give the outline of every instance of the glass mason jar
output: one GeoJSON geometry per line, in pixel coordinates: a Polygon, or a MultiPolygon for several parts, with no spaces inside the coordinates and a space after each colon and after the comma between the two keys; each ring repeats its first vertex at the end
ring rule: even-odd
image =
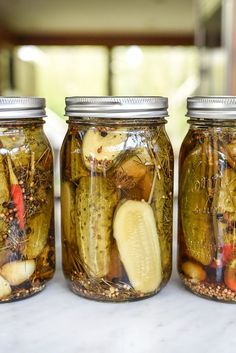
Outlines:
{"type": "Polygon", "coordinates": [[[165,131],[168,101],[164,97],[71,97],[66,99],[66,113],[69,117],[69,128],[62,147],[61,156],[62,175],[61,194],[62,218],[62,249],[64,274],[73,292],[84,297],[104,301],[114,301],[119,302],[140,299],[157,293],[167,282],[171,274],[172,258],[172,195],[173,173],[173,154],[171,145],[165,131]]]}
{"type": "Polygon", "coordinates": [[[0,228],[0,302],[6,302],[26,298],[42,290],[49,279],[53,277],[55,260],[54,249],[54,215],[53,178],[53,159],[51,147],[43,131],[43,127],[45,112],[45,99],[30,97],[0,97],[0,228]]]}
{"type": "Polygon", "coordinates": [[[179,194],[179,243],[178,266],[180,276],[185,286],[194,293],[204,297],[221,301],[236,302],[236,97],[193,97],[188,99],[188,113],[190,128],[182,145],[180,156],[179,194]]]}

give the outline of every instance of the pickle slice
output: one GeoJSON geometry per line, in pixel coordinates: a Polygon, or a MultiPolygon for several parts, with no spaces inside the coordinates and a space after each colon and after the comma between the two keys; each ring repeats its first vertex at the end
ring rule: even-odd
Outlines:
{"type": "Polygon", "coordinates": [[[106,171],[113,165],[119,155],[124,151],[127,138],[127,131],[123,128],[105,130],[92,127],[86,133],[83,139],[82,149],[83,159],[86,166],[89,170],[95,170],[98,172],[106,171]]]}
{"type": "Polygon", "coordinates": [[[109,270],[111,246],[112,220],[113,212],[118,200],[118,196],[115,190],[109,186],[108,181],[104,178],[99,176],[95,176],[90,179],[89,177],[82,177],[76,190],[76,211],[75,215],[76,225],[76,236],[81,260],[88,274],[94,277],[102,277],[106,275],[109,270]]]}
{"type": "Polygon", "coordinates": [[[201,179],[202,178],[201,171],[202,162],[201,157],[201,149],[199,146],[189,154],[184,163],[180,181],[180,190],[179,194],[180,200],[180,213],[183,230],[183,234],[188,253],[190,256],[204,265],[208,265],[211,261],[214,255],[215,249],[215,245],[213,231],[212,218],[209,211],[210,210],[208,194],[206,188],[202,186],[201,179]]]}
{"type": "Polygon", "coordinates": [[[124,266],[130,281],[134,289],[143,293],[147,293],[152,292],[159,288],[162,280],[162,271],[160,247],[153,210],[149,204],[143,201],[128,200],[119,206],[115,214],[113,227],[114,231],[114,237],[116,240],[121,260],[124,266]]]}

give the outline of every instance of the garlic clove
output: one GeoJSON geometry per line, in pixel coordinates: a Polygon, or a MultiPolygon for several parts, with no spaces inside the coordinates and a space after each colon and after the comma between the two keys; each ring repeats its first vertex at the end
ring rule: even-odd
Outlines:
{"type": "Polygon", "coordinates": [[[10,284],[14,286],[19,285],[29,279],[34,272],[36,267],[35,262],[34,260],[27,260],[25,261],[16,261],[10,262],[4,265],[0,270],[0,275],[6,279],[10,284]]]}
{"type": "Polygon", "coordinates": [[[0,300],[5,298],[8,297],[11,293],[11,288],[9,283],[1,276],[0,277],[0,300]]]}

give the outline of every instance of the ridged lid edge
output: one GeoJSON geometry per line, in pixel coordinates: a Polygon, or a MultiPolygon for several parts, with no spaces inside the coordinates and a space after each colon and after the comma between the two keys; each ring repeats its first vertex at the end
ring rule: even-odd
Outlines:
{"type": "Polygon", "coordinates": [[[236,119],[236,96],[195,96],[187,98],[187,112],[186,117],[192,117],[210,119],[236,119]]]}
{"type": "Polygon", "coordinates": [[[91,117],[116,118],[139,118],[164,117],[168,116],[168,98],[157,96],[100,96],[102,97],[94,96],[75,96],[73,97],[66,97],[66,102],[65,115],[76,118],[91,117]]]}
{"type": "Polygon", "coordinates": [[[41,118],[46,116],[46,111],[45,109],[46,105],[46,101],[44,98],[36,97],[26,97],[4,96],[0,96],[0,119],[11,119],[32,118],[30,119],[37,118],[41,118]]]}

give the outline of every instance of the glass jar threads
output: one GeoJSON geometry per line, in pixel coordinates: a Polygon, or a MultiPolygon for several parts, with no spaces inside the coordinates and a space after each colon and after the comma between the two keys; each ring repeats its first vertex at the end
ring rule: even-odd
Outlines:
{"type": "Polygon", "coordinates": [[[0,97],[0,228],[0,302],[6,302],[26,298],[42,290],[49,279],[53,277],[55,259],[54,252],[53,179],[53,160],[51,147],[43,131],[43,127],[45,112],[45,99],[30,97],[0,97]]]}
{"type": "Polygon", "coordinates": [[[173,154],[171,145],[165,131],[167,111],[167,99],[160,97],[72,97],[66,99],[66,113],[69,117],[69,127],[61,152],[61,165],[62,249],[64,274],[73,292],[81,296],[102,301],[126,301],[140,299],[157,293],[167,282],[171,274],[172,258],[172,196],[173,174],[173,154]]]}
{"type": "Polygon", "coordinates": [[[179,197],[179,246],[178,265],[180,276],[185,286],[193,292],[201,296],[221,301],[236,302],[236,176],[236,97],[193,97],[188,99],[188,113],[190,128],[181,147],[180,158],[179,197]]]}

